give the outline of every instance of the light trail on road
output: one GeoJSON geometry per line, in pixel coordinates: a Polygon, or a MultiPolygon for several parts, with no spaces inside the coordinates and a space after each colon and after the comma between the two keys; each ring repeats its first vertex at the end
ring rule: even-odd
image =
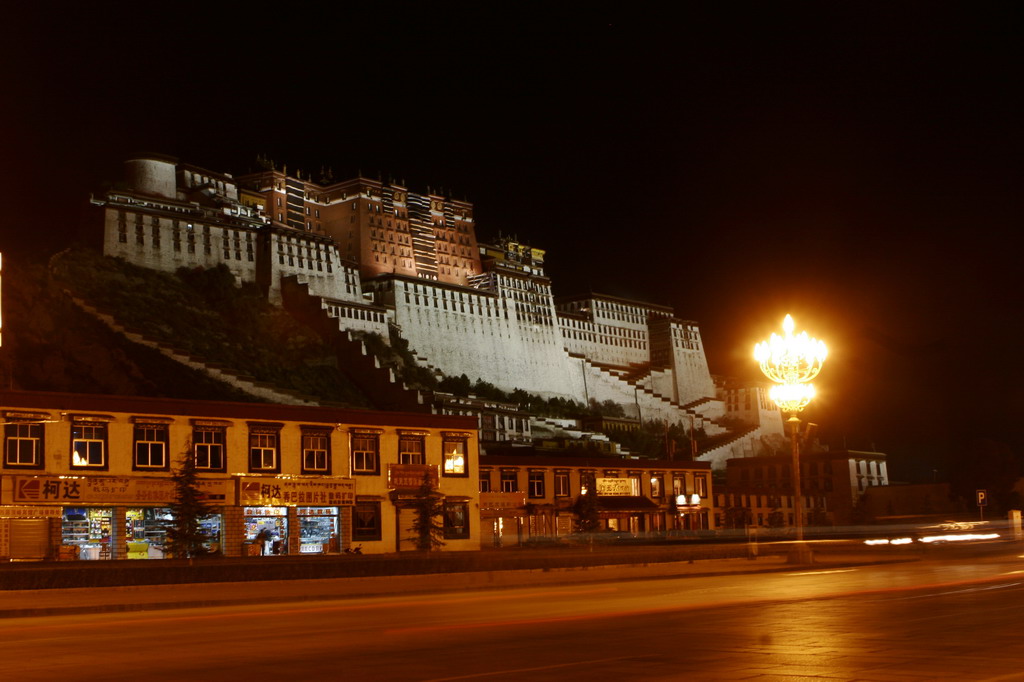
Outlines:
{"type": "Polygon", "coordinates": [[[793,571],[768,574],[640,581],[310,602],[0,620],[0,650],[11,680],[138,680],[134,666],[109,665],[126,653],[147,659],[146,678],[154,681],[235,679],[272,670],[296,680],[343,676],[348,680],[510,680],[625,679],[676,680],[685,675],[711,680],[790,675],[872,680],[923,680],[954,675],[964,679],[993,678],[1024,669],[1024,643],[1017,642],[1017,617],[1024,604],[1024,588],[1014,565],[992,562],[871,566],[850,570],[793,571]]]}

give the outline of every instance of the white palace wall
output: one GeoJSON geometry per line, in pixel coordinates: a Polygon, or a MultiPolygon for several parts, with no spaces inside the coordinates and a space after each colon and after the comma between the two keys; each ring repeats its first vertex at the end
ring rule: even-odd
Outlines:
{"type": "Polygon", "coordinates": [[[550,324],[520,323],[513,302],[489,292],[394,278],[370,282],[367,287],[374,292],[377,304],[393,306],[395,322],[418,356],[425,358],[432,365],[453,376],[465,374],[472,382],[479,378],[507,391],[520,388],[544,397],[563,397],[583,401],[582,376],[574,376],[557,330],[550,324]]]}
{"type": "Polygon", "coordinates": [[[174,204],[155,206],[150,202],[133,206],[132,199],[126,198],[122,207],[107,205],[104,209],[104,255],[122,258],[135,265],[165,272],[174,272],[179,268],[212,268],[224,263],[239,282],[256,282],[256,261],[257,239],[256,229],[244,225],[232,226],[213,225],[191,214],[185,207],[174,204]]]}

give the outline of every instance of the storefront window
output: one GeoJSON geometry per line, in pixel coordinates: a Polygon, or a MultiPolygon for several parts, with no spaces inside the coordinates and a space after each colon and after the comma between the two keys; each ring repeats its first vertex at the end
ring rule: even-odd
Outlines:
{"type": "Polygon", "coordinates": [[[91,560],[112,558],[111,530],[113,513],[112,508],[88,508],[66,507],[64,510],[62,526],[62,545],[77,547],[77,558],[91,560]]]}
{"type": "Polygon", "coordinates": [[[127,555],[129,559],[165,558],[164,549],[167,525],[173,520],[169,508],[137,508],[126,510],[126,522],[125,537],[127,545],[127,555]]]}
{"type": "MultiPolygon", "coordinates": [[[[125,538],[127,550],[127,559],[155,559],[168,558],[166,543],[167,528],[174,523],[170,508],[128,508],[126,512],[125,538]]],[[[221,515],[215,514],[198,520],[199,529],[206,539],[203,544],[205,550],[212,554],[221,552],[221,515]]]]}
{"type": "Polygon", "coordinates": [[[248,547],[248,553],[259,556],[287,554],[287,507],[246,507],[244,516],[245,530],[245,537],[248,547]]]}
{"type": "Polygon", "coordinates": [[[339,552],[338,527],[338,507],[298,507],[297,512],[300,528],[300,553],[305,554],[335,553],[339,552]]]}

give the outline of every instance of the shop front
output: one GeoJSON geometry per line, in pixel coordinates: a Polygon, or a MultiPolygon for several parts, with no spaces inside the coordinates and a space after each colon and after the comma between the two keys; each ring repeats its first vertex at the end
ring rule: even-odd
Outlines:
{"type": "Polygon", "coordinates": [[[248,556],[275,556],[287,554],[314,554],[337,553],[342,550],[342,526],[346,507],[350,511],[355,503],[355,483],[351,479],[320,477],[253,477],[239,477],[239,500],[243,507],[244,534],[242,540],[242,554],[248,556]]]}
{"type": "Polygon", "coordinates": [[[115,553],[114,535],[112,531],[114,511],[113,507],[63,507],[61,543],[64,548],[61,554],[73,558],[86,560],[111,559],[115,553]]]}
{"type": "Polygon", "coordinates": [[[598,515],[602,524],[602,528],[611,532],[627,533],[634,536],[643,534],[656,529],[660,523],[654,519],[662,513],[659,506],[645,497],[629,497],[627,498],[612,498],[598,499],[597,504],[598,515]]]}
{"type": "MultiPolygon", "coordinates": [[[[167,558],[166,541],[167,529],[173,522],[173,516],[170,507],[138,507],[125,509],[125,540],[127,552],[126,556],[130,559],[156,559],[167,558]]],[[[203,548],[210,554],[220,553],[222,530],[222,514],[214,514],[199,520],[199,529],[206,539],[203,548]]]]}
{"type": "Polygon", "coordinates": [[[52,530],[60,521],[62,514],[61,508],[56,506],[30,506],[0,505],[0,560],[41,560],[53,557],[53,549],[51,539],[52,530]]]}
{"type": "Polygon", "coordinates": [[[526,515],[526,494],[521,492],[481,492],[480,496],[481,532],[481,546],[504,547],[518,545],[523,540],[524,528],[524,519],[526,515]]]}
{"type": "Polygon", "coordinates": [[[245,540],[248,548],[246,554],[252,556],[263,556],[287,554],[288,546],[288,508],[280,506],[268,506],[266,507],[245,507],[243,519],[245,527],[245,540]]]}
{"type": "MultiPolygon", "coordinates": [[[[56,550],[45,554],[63,560],[89,560],[166,558],[166,529],[172,518],[168,504],[174,497],[174,482],[168,478],[77,476],[13,476],[9,493],[11,501],[28,509],[55,510],[60,524],[56,550]]],[[[229,479],[201,480],[197,485],[211,504],[230,503],[234,500],[233,482],[229,479]]],[[[199,522],[208,535],[208,549],[214,553],[221,549],[222,519],[219,512],[199,522]]]]}
{"type": "Polygon", "coordinates": [[[340,545],[339,536],[339,507],[298,507],[295,512],[299,523],[300,539],[300,554],[315,554],[338,553],[340,545]]]}

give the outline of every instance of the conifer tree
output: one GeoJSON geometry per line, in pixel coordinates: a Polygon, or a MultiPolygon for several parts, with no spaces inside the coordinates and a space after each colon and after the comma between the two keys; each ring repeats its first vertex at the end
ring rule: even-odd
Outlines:
{"type": "Polygon", "coordinates": [[[577,532],[584,533],[592,533],[600,530],[600,519],[597,501],[597,496],[592,484],[585,494],[581,494],[576,500],[573,506],[573,511],[575,515],[575,524],[577,532]]]}
{"type": "Polygon", "coordinates": [[[175,470],[172,476],[175,486],[174,500],[170,505],[172,519],[168,523],[166,530],[166,547],[169,554],[177,558],[191,558],[209,553],[204,543],[209,539],[200,527],[200,520],[212,514],[213,510],[204,500],[204,495],[198,486],[198,478],[191,444],[188,443],[180,464],[175,470]]]}
{"type": "Polygon", "coordinates": [[[415,534],[409,539],[414,541],[418,550],[423,551],[429,551],[440,548],[445,545],[442,539],[444,531],[442,520],[444,510],[443,495],[434,489],[431,483],[429,475],[425,473],[421,486],[417,489],[412,506],[415,515],[412,526],[408,530],[415,534]]]}

